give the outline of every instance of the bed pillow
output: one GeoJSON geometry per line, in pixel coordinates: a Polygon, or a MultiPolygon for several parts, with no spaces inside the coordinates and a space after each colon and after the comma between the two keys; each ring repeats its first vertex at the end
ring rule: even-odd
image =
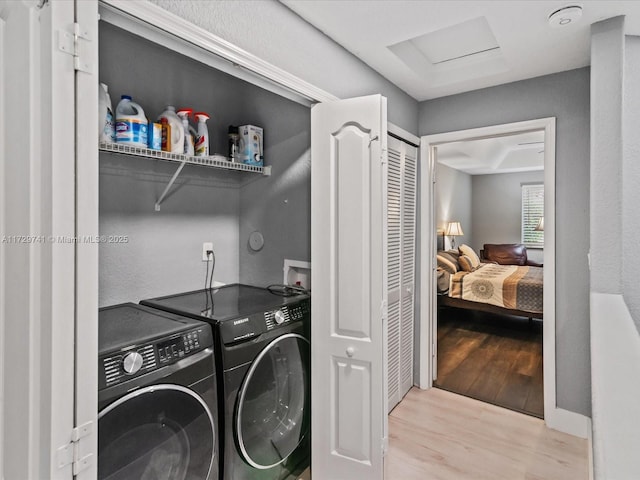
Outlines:
{"type": "Polygon", "coordinates": [[[441,268],[437,268],[437,292],[441,294],[447,293],[449,289],[450,279],[450,273],[441,268]]]}
{"type": "Polygon", "coordinates": [[[439,252],[437,255],[437,266],[447,272],[451,274],[455,274],[458,270],[458,262],[452,259],[452,257],[445,252],[439,252]]]}
{"type": "Polygon", "coordinates": [[[469,256],[465,255],[460,255],[459,259],[458,260],[459,265],[462,271],[471,272],[473,271],[478,267],[474,267],[473,264],[472,260],[469,256]]]}
{"type": "Polygon", "coordinates": [[[480,265],[480,260],[478,256],[472,248],[465,244],[464,244],[459,247],[460,256],[467,256],[470,260],[474,269],[480,265]]]}
{"type": "Polygon", "coordinates": [[[444,253],[448,256],[452,258],[453,261],[457,262],[458,258],[460,254],[458,250],[459,249],[449,249],[451,250],[442,251],[438,253],[444,253]]]}

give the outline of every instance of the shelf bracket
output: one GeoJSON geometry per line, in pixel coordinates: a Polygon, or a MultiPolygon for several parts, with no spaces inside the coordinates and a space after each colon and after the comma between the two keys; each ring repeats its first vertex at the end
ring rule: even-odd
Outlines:
{"type": "Polygon", "coordinates": [[[155,211],[161,211],[161,204],[165,198],[167,194],[173,185],[184,167],[186,163],[185,161],[181,162],[176,171],[172,177],[157,201],[156,200],[155,207],[155,211]]]}

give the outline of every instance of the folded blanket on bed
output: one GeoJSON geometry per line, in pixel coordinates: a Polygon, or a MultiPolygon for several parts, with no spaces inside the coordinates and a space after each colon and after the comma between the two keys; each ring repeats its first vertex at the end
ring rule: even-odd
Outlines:
{"type": "Polygon", "coordinates": [[[449,297],[490,304],[510,309],[515,309],[528,312],[541,313],[543,309],[543,267],[489,264],[482,264],[477,270],[470,272],[461,271],[451,275],[450,280],[449,297]]]}

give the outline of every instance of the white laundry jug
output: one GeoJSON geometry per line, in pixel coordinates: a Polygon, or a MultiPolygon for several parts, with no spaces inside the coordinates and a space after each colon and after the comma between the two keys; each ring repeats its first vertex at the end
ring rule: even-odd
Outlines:
{"type": "Polygon", "coordinates": [[[117,143],[127,144],[147,148],[147,135],[148,123],[144,111],[140,105],[132,101],[130,96],[126,95],[122,95],[121,100],[116,108],[116,139],[117,143]]]}
{"type": "Polygon", "coordinates": [[[157,121],[161,123],[162,118],[166,118],[171,127],[171,153],[184,153],[184,146],[185,142],[184,138],[185,134],[182,120],[178,116],[174,107],[169,105],[165,107],[165,111],[160,114],[157,121]]]}
{"type": "Polygon", "coordinates": [[[99,141],[112,143],[116,141],[115,136],[115,120],[112,107],[112,103],[108,91],[108,86],[103,83],[99,83],[99,117],[98,125],[99,141]]]}

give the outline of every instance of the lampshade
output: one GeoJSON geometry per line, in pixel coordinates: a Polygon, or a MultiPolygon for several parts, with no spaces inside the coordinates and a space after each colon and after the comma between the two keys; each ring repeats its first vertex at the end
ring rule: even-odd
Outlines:
{"type": "Polygon", "coordinates": [[[460,236],[464,235],[460,222],[449,222],[446,229],[446,235],[451,236],[460,236]]]}
{"type": "Polygon", "coordinates": [[[544,217],[540,217],[539,221],[537,225],[534,229],[536,231],[544,231],[544,217]]]}

